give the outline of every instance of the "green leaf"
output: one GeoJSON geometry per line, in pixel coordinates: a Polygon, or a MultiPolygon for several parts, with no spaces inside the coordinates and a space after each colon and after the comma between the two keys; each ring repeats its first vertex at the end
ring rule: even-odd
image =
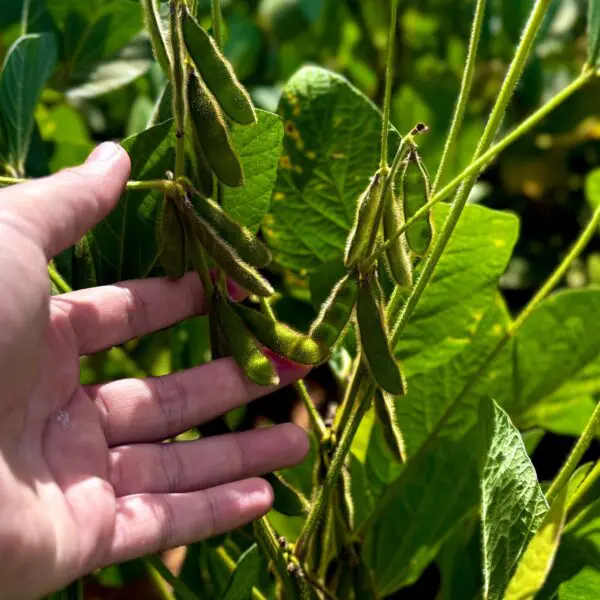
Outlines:
{"type": "Polygon", "coordinates": [[[88,0],[84,2],[72,2],[72,0],[55,0],[48,4],[48,10],[61,34],[61,58],[64,64],[64,68],[61,74],[61,81],[65,87],[70,87],[73,81],[84,82],[98,64],[115,55],[142,30],[143,22],[140,3],[133,3],[128,0],[88,0]]]}
{"type": "MultiPolygon", "coordinates": [[[[343,77],[318,67],[305,67],[296,73],[285,85],[278,112],[284,119],[285,139],[271,210],[262,229],[278,263],[299,272],[312,271],[322,263],[342,255],[347,234],[351,227],[357,200],[379,165],[379,144],[373,142],[380,137],[382,120],[379,110],[343,77]]],[[[394,153],[400,138],[394,130],[390,140],[390,154],[394,153]]]]}
{"type": "MultiPolygon", "coordinates": [[[[126,192],[115,209],[90,234],[90,245],[94,258],[98,285],[147,276],[156,262],[158,251],[156,237],[156,226],[162,205],[162,195],[157,192],[126,192]]],[[[132,162],[131,178],[137,180],[159,179],[164,177],[165,171],[171,169],[174,162],[175,133],[172,121],[166,121],[135,136],[123,140],[122,145],[129,152],[132,162]]]]}
{"type": "Polygon", "coordinates": [[[222,600],[251,600],[252,588],[257,584],[263,564],[262,556],[256,543],[243,553],[238,562],[236,568],[232,575],[222,600]]]}
{"type": "Polygon", "coordinates": [[[529,544],[521,559],[504,595],[504,600],[533,600],[538,591],[542,588],[553,563],[560,541],[566,517],[568,486],[565,486],[552,505],[529,544]]]}
{"type": "MultiPolygon", "coordinates": [[[[514,214],[492,210],[480,206],[468,205],[465,210],[447,247],[408,325],[396,350],[403,363],[408,376],[429,371],[449,361],[452,357],[465,349],[473,338],[485,313],[495,297],[498,280],[505,270],[518,235],[518,221],[514,214]]],[[[437,232],[441,229],[450,209],[447,204],[436,206],[434,210],[434,222],[437,232]]]]}
{"type": "Polygon", "coordinates": [[[239,155],[244,172],[244,186],[240,188],[223,187],[223,208],[236,220],[254,231],[258,229],[269,208],[283,141],[283,125],[280,117],[267,111],[257,110],[258,123],[248,126],[232,125],[230,134],[233,145],[239,155]]]}
{"type": "Polygon", "coordinates": [[[70,101],[93,98],[105,94],[128,84],[144,74],[149,70],[154,61],[150,44],[147,38],[139,36],[111,58],[98,63],[84,73],[83,77],[73,77],[69,84],[67,96],[70,101]]]}
{"type": "Polygon", "coordinates": [[[520,435],[508,416],[495,402],[485,402],[482,412],[488,423],[486,434],[489,440],[481,482],[484,591],[483,600],[495,600],[501,598],[532,536],[540,525],[548,508],[544,495],[539,485],[535,471],[524,446],[520,435]]]}
{"type": "Polygon", "coordinates": [[[598,66],[598,60],[600,56],[600,0],[589,0],[588,19],[588,64],[594,66],[598,66]]]}
{"type": "Polygon", "coordinates": [[[29,147],[34,123],[34,110],[39,100],[42,90],[52,73],[57,59],[56,39],[50,34],[33,34],[19,38],[10,49],[5,60],[0,81],[0,103],[6,148],[0,150],[6,157],[15,170],[23,175],[25,161],[29,147]]]}
{"type": "Polygon", "coordinates": [[[366,528],[363,555],[367,563],[374,571],[378,590],[385,595],[414,582],[465,518],[473,513],[478,501],[482,502],[484,551],[486,570],[483,575],[488,587],[486,599],[500,597],[490,593],[490,588],[501,594],[509,579],[521,553],[544,515],[546,504],[520,436],[504,412],[496,404],[488,400],[482,402],[479,419],[470,430],[459,437],[452,438],[452,424],[436,438],[416,463],[409,462],[396,480],[389,486],[380,502],[380,507],[366,528]],[[505,561],[496,568],[498,559],[505,561]]]}

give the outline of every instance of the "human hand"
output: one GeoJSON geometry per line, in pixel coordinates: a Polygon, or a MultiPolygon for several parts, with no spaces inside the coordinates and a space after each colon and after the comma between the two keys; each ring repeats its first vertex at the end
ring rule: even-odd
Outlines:
{"type": "MultiPolygon", "coordinates": [[[[158,442],[272,391],[249,383],[232,359],[220,359],[185,372],[142,380],[123,380],[93,387],[79,384],[79,358],[203,313],[205,306],[201,282],[193,272],[176,282],[160,279],[135,281],[50,297],[47,260],[74,243],[115,206],[129,176],[130,162],[124,150],[111,143],[96,148],[84,166],[0,191],[0,272],[2,295],[0,306],[0,585],[3,598],[34,598],[63,586],[95,568],[205,538],[236,528],[264,514],[272,505],[272,489],[258,475],[300,462],[309,448],[306,435],[292,424],[189,442],[163,444],[158,442]]],[[[279,369],[283,385],[305,375],[305,371],[279,369]]]]}

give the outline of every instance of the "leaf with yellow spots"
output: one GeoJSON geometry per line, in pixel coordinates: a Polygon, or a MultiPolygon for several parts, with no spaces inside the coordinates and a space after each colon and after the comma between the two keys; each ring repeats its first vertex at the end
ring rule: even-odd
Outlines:
{"type": "MultiPolygon", "coordinates": [[[[274,202],[271,208],[272,219],[264,234],[277,262],[297,272],[304,270],[311,273],[322,263],[343,255],[346,238],[352,224],[357,200],[379,166],[381,114],[375,105],[341,76],[320,67],[304,67],[290,79],[283,90],[278,112],[284,119],[284,147],[275,188],[275,197],[285,198],[285,202],[274,202]]],[[[400,139],[398,133],[393,129],[390,139],[390,157],[394,154],[400,139]]]]}

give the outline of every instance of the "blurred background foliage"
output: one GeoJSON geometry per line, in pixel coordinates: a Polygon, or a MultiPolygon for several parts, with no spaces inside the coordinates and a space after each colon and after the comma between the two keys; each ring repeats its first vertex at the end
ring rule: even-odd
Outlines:
{"type": "MultiPolygon", "coordinates": [[[[163,73],[153,60],[139,2],[129,0],[3,0],[0,12],[0,61],[21,33],[55,32],[59,60],[36,110],[34,135],[26,166],[27,176],[41,176],[83,161],[95,144],[105,139],[120,139],[145,129],[166,82],[163,73]]],[[[600,83],[596,81],[571,97],[529,135],[500,155],[485,173],[469,201],[518,213],[522,228],[516,251],[500,286],[513,313],[520,308],[560,260],[590,214],[583,193],[584,175],[600,163],[600,83]]],[[[276,111],[283,83],[306,63],[318,64],[342,74],[379,106],[383,95],[389,0],[222,0],[226,37],[225,52],[259,108],[276,111]]],[[[419,143],[429,170],[434,172],[442,150],[462,74],[474,5],[473,0],[401,0],[397,35],[392,122],[401,133],[409,130],[417,121],[425,121],[432,131],[419,143]]],[[[580,72],[586,57],[585,24],[586,0],[555,0],[504,124],[505,132],[562,88],[580,72]]],[[[448,178],[466,165],[478,140],[532,3],[522,0],[489,0],[474,83],[463,130],[448,178]]],[[[159,375],[202,363],[209,358],[206,322],[200,317],[166,332],[161,332],[82,361],[82,379],[89,383],[125,376],[159,375]]],[[[103,571],[88,587],[88,597],[150,597],[142,564],[136,563],[103,571]],[[124,595],[118,589],[126,581],[135,586],[124,595]]],[[[227,540],[228,558],[218,557],[217,544],[192,546],[188,553],[201,567],[202,586],[217,586],[228,577],[227,560],[235,560],[250,541],[241,530],[227,540]]],[[[273,402],[272,396],[229,418],[249,424],[292,417],[302,424],[306,418],[293,407],[293,392],[287,390],[277,393],[291,402],[273,402]]],[[[600,282],[600,242],[596,239],[569,273],[567,284],[573,288],[600,282]]],[[[315,314],[309,304],[283,293],[276,309],[281,318],[304,330],[315,314]]],[[[546,453],[536,465],[541,480],[552,475],[572,440],[558,437],[543,443],[546,453]]],[[[309,383],[317,401],[335,388],[333,373],[326,367],[315,372],[309,383]]],[[[435,590],[438,579],[428,570],[415,590],[405,589],[400,597],[427,597],[424,590],[435,590]]],[[[199,0],[198,18],[210,29],[210,2],[199,0]]],[[[167,4],[161,4],[166,18],[167,4]]]]}

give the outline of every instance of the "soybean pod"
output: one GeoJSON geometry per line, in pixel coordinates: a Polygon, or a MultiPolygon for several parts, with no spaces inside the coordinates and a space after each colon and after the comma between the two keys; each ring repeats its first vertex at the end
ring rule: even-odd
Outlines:
{"type": "Polygon", "coordinates": [[[276,354],[284,357],[293,362],[304,365],[316,366],[324,362],[329,358],[330,352],[328,348],[309,337],[283,324],[273,320],[268,315],[241,305],[236,305],[234,310],[241,316],[252,333],[261,343],[276,354]]]}
{"type": "MultiPolygon", "coordinates": [[[[185,217],[187,223],[188,235],[200,243],[215,262],[233,279],[248,291],[262,297],[269,297],[274,291],[271,285],[261,276],[259,272],[240,258],[229,244],[221,238],[212,226],[195,212],[191,203],[186,199],[185,217]]],[[[189,257],[194,261],[194,254],[189,257]]]]}
{"type": "Polygon", "coordinates": [[[233,357],[249,379],[261,386],[269,386],[279,384],[279,378],[271,362],[263,353],[260,344],[247,328],[244,322],[233,308],[230,302],[216,288],[213,297],[213,308],[220,329],[226,338],[233,357]]]}
{"type": "MultiPolygon", "coordinates": [[[[428,173],[418,153],[413,149],[403,166],[400,189],[402,203],[404,211],[404,218],[409,219],[431,199],[431,186],[428,173]]],[[[406,230],[405,235],[409,248],[418,256],[424,256],[430,247],[433,237],[433,227],[431,217],[431,210],[406,230]]]]}
{"type": "Polygon", "coordinates": [[[374,403],[376,415],[380,423],[385,441],[388,447],[398,462],[404,462],[406,456],[404,439],[398,423],[397,414],[394,396],[387,393],[380,389],[375,392],[374,403]]]}
{"type": "Polygon", "coordinates": [[[174,200],[165,194],[163,205],[163,210],[159,228],[159,254],[161,263],[167,276],[174,279],[182,278],[187,268],[187,263],[185,233],[184,228],[178,208],[174,200]]]}
{"type": "MultiPolygon", "coordinates": [[[[399,286],[407,288],[411,288],[413,284],[413,279],[412,266],[405,236],[403,233],[387,248],[386,255],[391,274],[394,279],[399,286]]],[[[384,200],[383,215],[382,215],[384,238],[387,241],[400,228],[404,221],[402,206],[397,202],[392,185],[389,189],[387,196],[384,200]]]]}
{"type": "Polygon", "coordinates": [[[268,481],[272,488],[274,493],[274,499],[273,508],[284,515],[292,517],[304,516],[307,512],[309,507],[309,503],[302,495],[302,494],[281,477],[278,473],[270,473],[262,476],[268,481]]]}
{"type": "Polygon", "coordinates": [[[189,71],[187,91],[190,120],[195,135],[211,168],[220,181],[231,187],[242,187],[244,182],[243,170],[238,157],[231,144],[226,124],[220,109],[213,97],[195,72],[189,71]]]}
{"type": "Polygon", "coordinates": [[[357,301],[357,315],[360,343],[370,370],[377,384],[386,391],[395,395],[400,395],[404,393],[404,380],[389,344],[389,334],[382,299],[382,295],[378,281],[372,273],[360,279],[357,301]]]}
{"type": "Polygon", "coordinates": [[[234,220],[215,202],[211,199],[202,197],[193,189],[191,190],[194,200],[193,205],[200,217],[206,221],[226,243],[232,247],[240,258],[249,264],[257,268],[266,267],[271,261],[271,254],[264,244],[248,229],[240,225],[234,220]]]}
{"type": "Polygon", "coordinates": [[[331,348],[337,342],[349,321],[356,302],[358,284],[355,274],[348,274],[335,285],[328,298],[322,306],[318,316],[312,325],[309,334],[313,339],[326,345],[331,348]]]}
{"type": "Polygon", "coordinates": [[[377,219],[381,197],[383,179],[381,173],[378,171],[371,180],[366,189],[358,200],[353,227],[348,235],[345,252],[344,263],[347,268],[356,266],[370,254],[372,248],[369,248],[372,237],[372,232],[373,228],[380,228],[377,219]]]}
{"type": "Polygon", "coordinates": [[[187,9],[183,13],[183,36],[186,48],[192,60],[207,86],[216,99],[223,111],[234,121],[242,125],[248,125],[257,122],[256,113],[252,101],[248,93],[239,81],[230,63],[217,46],[213,39],[197,22],[187,9]]]}
{"type": "MultiPolygon", "coordinates": [[[[206,197],[212,197],[214,189],[214,174],[210,166],[196,135],[191,135],[191,143],[188,148],[188,159],[192,175],[191,176],[201,193],[206,197]]],[[[193,129],[188,119],[190,126],[190,131],[193,129]]]]}

